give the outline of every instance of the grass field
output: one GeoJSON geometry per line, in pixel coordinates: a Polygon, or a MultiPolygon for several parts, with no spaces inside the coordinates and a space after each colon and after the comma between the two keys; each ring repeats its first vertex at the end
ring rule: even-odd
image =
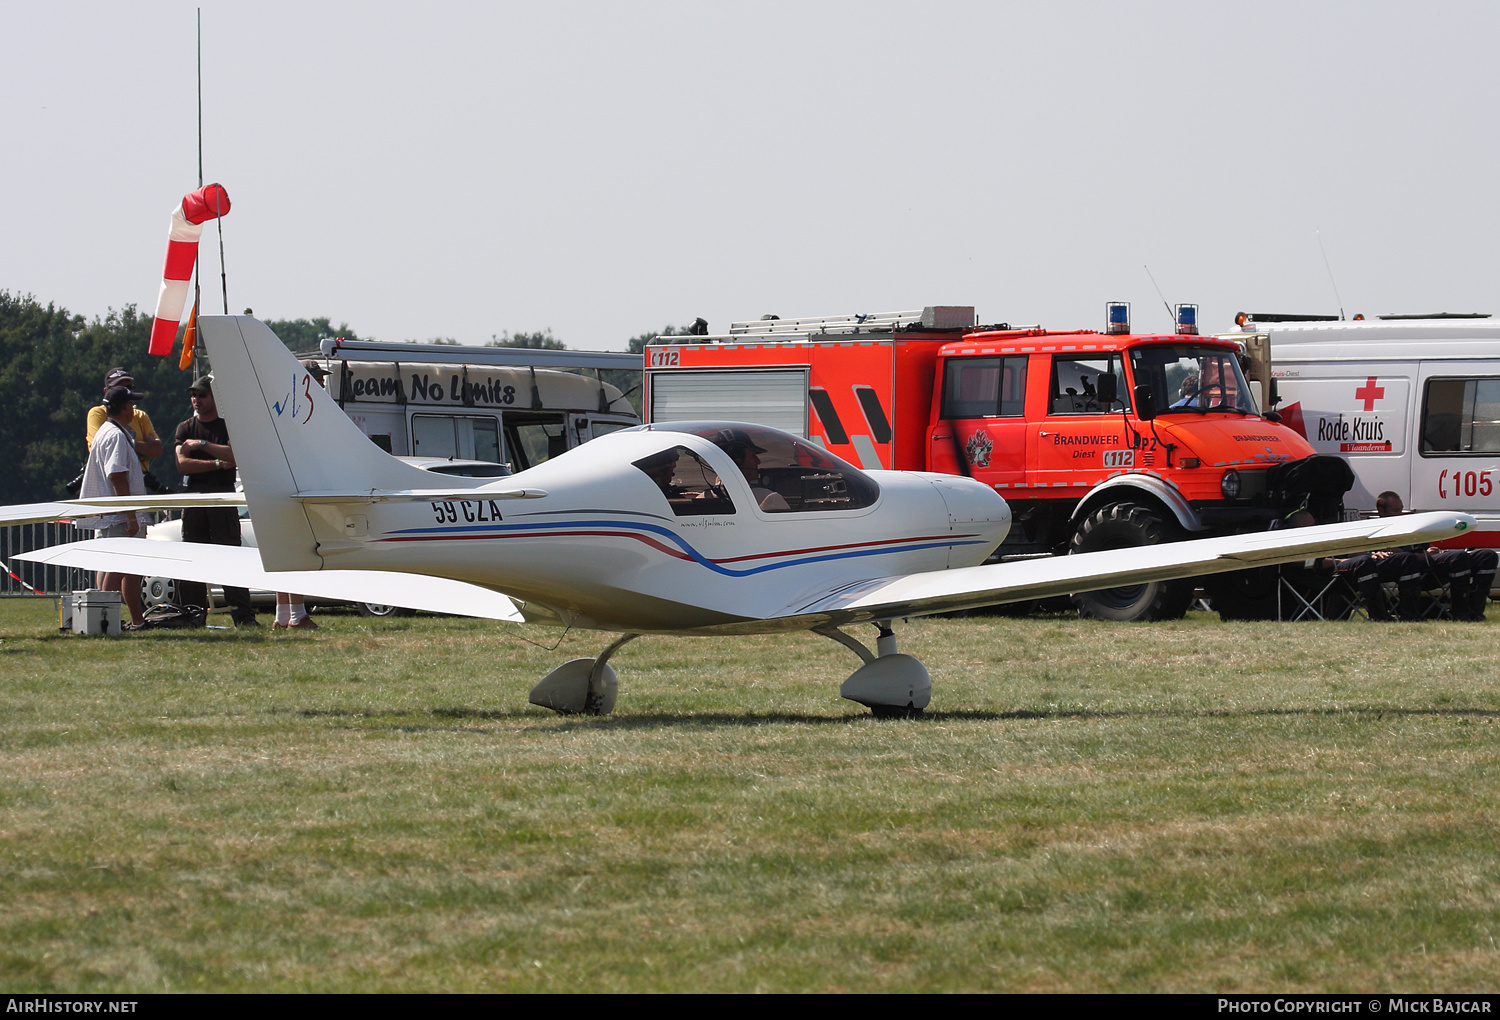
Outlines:
{"type": "Polygon", "coordinates": [[[0,985],[10,991],[988,990],[1493,990],[1500,984],[1499,625],[1225,624],[1199,613],[1173,625],[1105,625],[1068,618],[916,620],[899,633],[934,673],[934,703],[923,720],[882,722],[837,697],[837,685],[859,662],[823,638],[641,639],[620,652],[621,705],[608,719],[565,719],[525,705],[526,690],[556,663],[602,649],[604,636],[572,633],[551,651],[557,632],[443,618],[380,621],[333,614],[319,633],[175,632],[111,639],[58,636],[50,602],[0,601],[0,985]]]}

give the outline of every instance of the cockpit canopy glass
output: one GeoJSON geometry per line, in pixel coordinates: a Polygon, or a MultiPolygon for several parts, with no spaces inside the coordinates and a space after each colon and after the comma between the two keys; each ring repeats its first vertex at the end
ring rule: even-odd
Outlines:
{"type": "Polygon", "coordinates": [[[718,474],[696,454],[685,447],[677,446],[633,462],[634,466],[644,472],[658,487],[677,516],[727,515],[736,513],[733,503],[718,474]]]}
{"type": "Polygon", "coordinates": [[[1240,368],[1236,352],[1222,348],[1191,345],[1152,345],[1136,347],[1130,352],[1135,386],[1149,385],[1160,414],[1222,412],[1253,414],[1259,413],[1240,368]]]}
{"type": "Polygon", "coordinates": [[[739,468],[762,511],[775,513],[858,510],[872,505],[879,497],[879,486],[864,472],[813,444],[775,429],[747,424],[727,425],[721,422],[677,422],[644,426],[649,430],[682,432],[702,437],[722,449],[739,468]]]}

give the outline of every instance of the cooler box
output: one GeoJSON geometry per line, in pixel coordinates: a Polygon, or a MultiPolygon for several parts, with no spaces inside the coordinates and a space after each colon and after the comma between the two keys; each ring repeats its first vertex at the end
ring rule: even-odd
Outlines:
{"type": "Polygon", "coordinates": [[[73,632],[79,634],[102,634],[121,635],[121,592],[95,589],[73,592],[74,604],[72,618],[73,632]]]}

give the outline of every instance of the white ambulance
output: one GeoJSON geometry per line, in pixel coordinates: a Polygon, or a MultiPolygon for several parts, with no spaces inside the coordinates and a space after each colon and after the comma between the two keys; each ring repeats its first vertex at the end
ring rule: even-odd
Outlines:
{"type": "Polygon", "coordinates": [[[1244,321],[1239,333],[1223,335],[1244,341],[1254,363],[1250,374],[1269,381],[1284,423],[1304,435],[1318,452],[1345,456],[1355,473],[1355,485],[1344,497],[1346,508],[1373,516],[1376,496],[1387,489],[1400,494],[1408,510],[1461,510],[1479,517],[1481,533],[1462,544],[1500,546],[1500,323],[1480,314],[1430,316],[1392,316],[1360,321],[1244,321]]]}

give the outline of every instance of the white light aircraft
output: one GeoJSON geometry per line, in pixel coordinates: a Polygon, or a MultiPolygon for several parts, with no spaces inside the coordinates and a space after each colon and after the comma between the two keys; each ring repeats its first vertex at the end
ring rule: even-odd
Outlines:
{"type": "MultiPolygon", "coordinates": [[[[619,686],[609,659],[623,644],[643,634],[724,635],[813,631],[850,647],[865,663],[841,684],[841,694],[883,715],[915,714],[930,702],[931,680],[920,660],[898,652],[892,625],[906,617],[1450,538],[1472,529],[1474,520],[1458,513],[1425,514],[988,565],[983,564],[1011,527],[1008,504],[986,485],[963,477],[909,472],[865,472],[790,434],[758,426],[713,421],[646,426],[607,435],[516,475],[495,479],[435,478],[388,455],[369,441],[263,323],[249,317],[204,317],[199,330],[213,366],[218,407],[229,424],[259,550],[107,538],[41,550],[21,557],[45,563],[359,599],[501,619],[595,629],[622,635],[595,658],[576,659],[557,668],[532,689],[531,702],[565,712],[609,712],[619,686]],[[841,629],[864,622],[878,628],[874,652],[841,629]]],[[[181,496],[152,500],[117,497],[67,503],[70,514],[82,505],[164,507],[233,502],[237,496],[181,496]]],[[[56,517],[56,503],[0,510],[0,522],[56,517]]]]}

